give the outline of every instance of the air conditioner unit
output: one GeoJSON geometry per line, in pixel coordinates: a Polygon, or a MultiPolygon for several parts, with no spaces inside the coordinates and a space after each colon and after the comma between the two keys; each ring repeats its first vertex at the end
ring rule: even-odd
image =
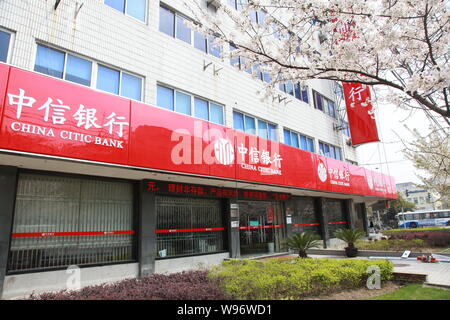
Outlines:
{"type": "Polygon", "coordinates": [[[351,138],[350,138],[346,140],[346,144],[349,146],[352,146],[352,142],[351,138]]]}
{"type": "Polygon", "coordinates": [[[210,6],[215,8],[215,9],[219,8],[220,4],[220,1],[218,0],[207,0],[207,6],[210,7],[210,6]]]}

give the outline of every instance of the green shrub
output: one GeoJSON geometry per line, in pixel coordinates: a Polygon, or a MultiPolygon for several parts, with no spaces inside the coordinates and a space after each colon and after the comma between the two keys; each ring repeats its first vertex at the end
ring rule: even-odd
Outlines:
{"type": "Polygon", "coordinates": [[[221,266],[212,269],[209,274],[211,279],[215,281],[225,293],[235,299],[298,299],[303,297],[363,286],[368,277],[367,268],[372,265],[380,266],[382,280],[391,280],[393,267],[389,261],[383,260],[354,260],[318,259],[297,259],[281,260],[273,259],[265,261],[243,260],[236,261],[232,260],[224,262],[221,266]]]}
{"type": "Polygon", "coordinates": [[[411,249],[417,249],[426,247],[426,242],[421,239],[406,240],[398,239],[392,240],[381,240],[372,242],[370,241],[357,241],[356,246],[361,250],[369,250],[390,251],[401,251],[411,249]]]}
{"type": "Polygon", "coordinates": [[[400,233],[409,232],[443,232],[450,233],[450,228],[434,227],[430,227],[426,228],[419,228],[403,229],[403,228],[387,230],[382,230],[383,234],[388,236],[400,233]]]}

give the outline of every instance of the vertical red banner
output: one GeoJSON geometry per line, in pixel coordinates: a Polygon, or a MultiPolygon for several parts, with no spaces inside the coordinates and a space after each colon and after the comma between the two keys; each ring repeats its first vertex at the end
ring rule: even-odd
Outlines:
{"type": "Polygon", "coordinates": [[[352,142],[353,145],[359,145],[365,143],[379,141],[378,133],[375,118],[373,107],[371,101],[371,96],[369,87],[359,83],[343,83],[344,95],[346,103],[347,114],[352,142]]]}

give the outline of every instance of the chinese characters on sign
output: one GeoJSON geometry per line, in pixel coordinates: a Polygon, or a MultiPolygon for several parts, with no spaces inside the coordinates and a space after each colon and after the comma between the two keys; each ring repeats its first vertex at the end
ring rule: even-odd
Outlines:
{"type": "Polygon", "coordinates": [[[176,183],[171,183],[160,181],[152,181],[146,180],[145,185],[145,191],[173,194],[179,194],[197,196],[201,196],[225,198],[255,199],[260,200],[273,200],[282,201],[290,199],[290,194],[270,192],[236,189],[221,187],[214,187],[197,185],[176,183]]]}
{"type": "Polygon", "coordinates": [[[241,168],[248,170],[258,171],[263,174],[274,175],[272,174],[280,175],[282,174],[281,169],[281,162],[283,159],[279,153],[275,152],[271,155],[269,151],[265,150],[264,149],[260,150],[253,146],[249,148],[245,147],[242,142],[238,148],[238,154],[241,155],[241,168]],[[249,159],[249,163],[245,163],[246,155],[248,155],[249,159]],[[266,167],[258,166],[258,164],[265,165],[271,165],[271,167],[266,167]]]}
{"type": "Polygon", "coordinates": [[[37,107],[37,101],[34,97],[27,95],[25,90],[20,88],[18,94],[7,93],[9,107],[16,107],[16,120],[21,120],[23,113],[27,110],[35,109],[42,112],[43,121],[57,126],[47,127],[38,125],[28,124],[24,122],[16,121],[11,123],[11,129],[16,132],[59,138],[66,140],[76,141],[123,149],[123,140],[125,129],[129,124],[124,116],[120,116],[112,111],[102,122],[98,117],[96,108],[87,107],[81,104],[77,107],[72,107],[64,104],[62,99],[55,99],[48,97],[45,103],[37,107]],[[97,135],[102,130],[96,130],[97,136],[84,133],[57,129],[59,125],[66,125],[66,122],[73,122],[77,128],[86,130],[95,129],[105,129],[111,136],[110,138],[100,137],[97,135]],[[76,112],[71,113],[72,110],[76,112]]]}

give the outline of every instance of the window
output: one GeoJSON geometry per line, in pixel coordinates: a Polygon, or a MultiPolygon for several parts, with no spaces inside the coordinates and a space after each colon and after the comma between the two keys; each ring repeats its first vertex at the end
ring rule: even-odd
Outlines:
{"type": "Polygon", "coordinates": [[[105,0],[105,4],[119,11],[135,18],[141,21],[145,22],[146,12],[146,4],[147,0],[105,0]]]}
{"type": "Polygon", "coordinates": [[[274,141],[277,141],[276,132],[276,125],[273,124],[261,119],[257,119],[251,116],[235,111],[233,111],[233,128],[237,130],[242,131],[248,134],[256,135],[262,138],[274,141]]]}
{"type": "Polygon", "coordinates": [[[142,78],[119,70],[113,69],[80,57],[58,50],[54,49],[38,44],[34,71],[90,87],[94,85],[92,82],[93,69],[97,71],[97,81],[95,85],[97,89],[119,95],[128,98],[141,101],[142,97],[142,78]]]}
{"type": "Polygon", "coordinates": [[[130,74],[101,65],[98,65],[97,80],[97,89],[119,95],[128,98],[140,101],[141,100],[142,84],[142,78],[134,76],[130,74]]]}
{"type": "Polygon", "coordinates": [[[319,93],[313,90],[314,106],[314,107],[335,118],[336,118],[336,109],[334,101],[331,100],[325,97],[319,93]]]}
{"type": "Polygon", "coordinates": [[[164,33],[170,36],[174,37],[175,35],[175,14],[171,11],[170,10],[165,8],[165,7],[160,6],[160,13],[159,30],[164,33]]]}
{"type": "Polygon", "coordinates": [[[279,90],[293,96],[299,100],[309,103],[308,91],[307,87],[301,87],[299,83],[295,83],[291,81],[287,81],[289,82],[281,83],[279,85],[279,90]]]}
{"type": "Polygon", "coordinates": [[[342,128],[343,126],[343,130],[342,131],[345,136],[349,137],[351,136],[350,133],[349,124],[347,122],[343,121],[342,128]]]}
{"type": "Polygon", "coordinates": [[[11,41],[11,34],[7,32],[0,30],[0,62],[4,62],[6,63],[8,59],[9,49],[11,41]]]}
{"type": "Polygon", "coordinates": [[[288,129],[284,129],[284,143],[293,147],[299,148],[306,151],[313,152],[314,152],[314,139],[310,138],[288,129]]]}
{"type": "Polygon", "coordinates": [[[297,99],[302,101],[308,104],[309,102],[308,89],[305,85],[305,87],[300,87],[302,86],[298,83],[296,83],[294,87],[295,87],[295,96],[297,99]]]}
{"type": "Polygon", "coordinates": [[[69,265],[81,265],[132,262],[135,258],[134,231],[134,189],[133,184],[120,181],[27,173],[19,173],[12,234],[20,235],[11,239],[11,247],[8,262],[8,272],[16,272],[44,270],[67,267],[69,265]],[[49,235],[43,237],[35,235],[43,233],[49,235]]]}
{"type": "Polygon", "coordinates": [[[222,208],[222,202],[218,199],[209,199],[157,196],[156,199],[156,218],[157,232],[156,236],[157,250],[157,258],[166,258],[202,254],[209,254],[223,251],[225,249],[224,244],[224,239],[225,235],[222,208]],[[174,233],[169,231],[175,229],[184,229],[186,232],[178,232],[174,233]],[[198,232],[194,229],[201,229],[205,231],[198,232]]]}
{"type": "Polygon", "coordinates": [[[158,84],[157,89],[157,105],[160,107],[187,115],[193,115],[198,118],[204,120],[219,124],[224,125],[224,108],[220,105],[204,99],[170,88],[158,84]]]}
{"type": "Polygon", "coordinates": [[[91,86],[92,68],[92,62],[88,60],[68,54],[64,52],[40,45],[38,44],[34,71],[38,72],[87,86],[91,86]]]}
{"type": "Polygon", "coordinates": [[[204,52],[212,55],[216,57],[220,58],[221,56],[222,47],[214,44],[214,38],[212,37],[206,38],[201,34],[195,31],[193,31],[185,25],[185,21],[190,20],[172,9],[167,8],[163,6],[160,6],[160,15],[159,30],[164,33],[170,36],[181,40],[189,44],[193,44],[195,48],[204,52]]]}
{"type": "Polygon", "coordinates": [[[338,147],[333,146],[322,142],[319,142],[319,150],[321,155],[332,158],[338,160],[342,160],[342,156],[341,149],[338,147]]]}

